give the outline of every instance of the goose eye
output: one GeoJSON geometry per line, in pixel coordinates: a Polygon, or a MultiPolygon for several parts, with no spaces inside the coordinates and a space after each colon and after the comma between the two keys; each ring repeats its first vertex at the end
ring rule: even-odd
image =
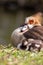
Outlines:
{"type": "Polygon", "coordinates": [[[29,20],[29,24],[33,24],[34,22],[34,20],[29,20]]]}

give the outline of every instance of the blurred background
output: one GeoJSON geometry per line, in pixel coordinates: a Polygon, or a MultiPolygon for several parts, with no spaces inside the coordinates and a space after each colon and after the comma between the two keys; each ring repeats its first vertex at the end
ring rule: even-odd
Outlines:
{"type": "Polygon", "coordinates": [[[9,45],[7,44],[11,43],[11,39],[10,41],[12,31],[18,27],[22,24],[24,23],[22,22],[24,22],[26,17],[34,14],[37,12],[43,12],[43,0],[0,0],[0,44],[5,45],[9,45]]]}

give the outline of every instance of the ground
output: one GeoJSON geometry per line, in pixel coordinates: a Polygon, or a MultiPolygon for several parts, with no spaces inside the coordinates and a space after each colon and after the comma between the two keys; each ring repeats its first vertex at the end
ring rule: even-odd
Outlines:
{"type": "Polygon", "coordinates": [[[43,65],[43,51],[38,52],[40,53],[35,53],[27,51],[19,50],[15,48],[12,46],[10,47],[4,48],[0,47],[0,65],[43,65]]]}

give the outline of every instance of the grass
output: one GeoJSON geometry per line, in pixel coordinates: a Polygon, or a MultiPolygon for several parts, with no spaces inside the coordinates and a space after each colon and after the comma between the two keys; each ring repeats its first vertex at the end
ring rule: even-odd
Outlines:
{"type": "Polygon", "coordinates": [[[43,65],[43,51],[38,52],[40,53],[35,53],[27,51],[19,50],[13,47],[9,47],[7,48],[0,48],[0,65],[43,65]]]}

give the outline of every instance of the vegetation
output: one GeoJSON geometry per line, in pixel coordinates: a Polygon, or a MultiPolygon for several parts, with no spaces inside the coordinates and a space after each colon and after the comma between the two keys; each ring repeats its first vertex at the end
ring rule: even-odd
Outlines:
{"type": "Polygon", "coordinates": [[[0,65],[43,65],[43,51],[41,51],[38,53],[28,52],[30,51],[19,50],[13,47],[13,46],[5,48],[2,48],[0,45],[0,65]]]}

